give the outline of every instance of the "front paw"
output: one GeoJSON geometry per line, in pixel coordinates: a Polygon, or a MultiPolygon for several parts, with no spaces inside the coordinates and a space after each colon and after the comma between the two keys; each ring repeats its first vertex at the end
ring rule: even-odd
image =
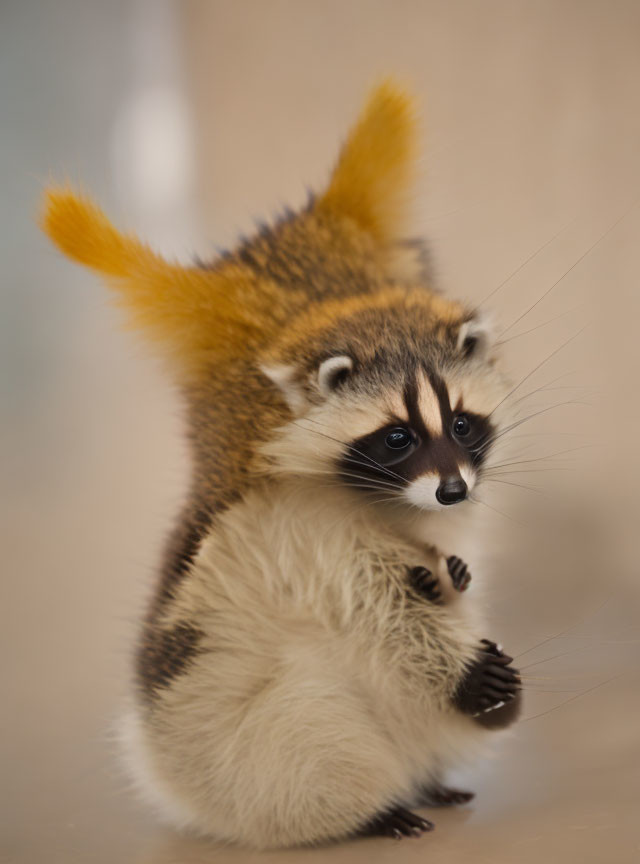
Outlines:
{"type": "Polygon", "coordinates": [[[463,560],[456,556],[449,556],[446,560],[447,567],[454,589],[460,592],[466,591],[469,586],[471,579],[471,574],[467,565],[463,560]]]}
{"type": "Polygon", "coordinates": [[[437,577],[433,575],[431,571],[424,567],[418,566],[409,570],[409,582],[414,591],[431,602],[438,604],[442,604],[442,598],[437,577]]]}
{"type": "Polygon", "coordinates": [[[482,645],[477,660],[470,666],[466,675],[460,684],[454,697],[454,703],[463,713],[477,717],[500,708],[516,699],[519,693],[521,682],[519,672],[510,665],[514,660],[504,653],[498,645],[487,640],[482,640],[482,645]]]}

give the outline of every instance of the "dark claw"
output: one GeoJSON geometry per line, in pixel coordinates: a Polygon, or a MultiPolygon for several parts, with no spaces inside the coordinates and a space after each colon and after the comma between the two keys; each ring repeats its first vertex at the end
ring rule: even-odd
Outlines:
{"type": "Polygon", "coordinates": [[[503,692],[485,684],[483,692],[484,696],[498,703],[504,700],[509,697],[511,691],[506,690],[503,692]]]}
{"type": "Polygon", "coordinates": [[[425,832],[431,831],[435,827],[433,823],[404,808],[398,807],[376,817],[366,824],[360,833],[369,836],[389,836],[399,840],[403,837],[419,837],[425,832]]]}
{"type": "Polygon", "coordinates": [[[498,656],[502,656],[502,648],[492,641],[487,639],[482,639],[481,642],[485,647],[485,650],[498,656]]]}
{"type": "Polygon", "coordinates": [[[516,692],[519,685],[519,681],[514,681],[509,684],[504,683],[498,684],[491,680],[487,680],[484,687],[483,694],[491,697],[495,697],[498,701],[503,700],[516,692]]]}
{"type": "Polygon", "coordinates": [[[511,691],[521,683],[520,678],[516,671],[510,668],[498,667],[490,667],[487,672],[486,683],[490,686],[497,690],[506,691],[511,691]]]}
{"type": "Polygon", "coordinates": [[[512,681],[517,676],[517,672],[513,668],[508,665],[500,665],[497,663],[492,663],[490,674],[502,681],[512,681]]]}
{"type": "Polygon", "coordinates": [[[514,658],[511,657],[503,652],[502,646],[490,640],[482,639],[481,642],[486,647],[483,649],[492,654],[496,657],[501,659],[508,664],[512,662],[514,658]]]}
{"type": "Polygon", "coordinates": [[[447,559],[447,565],[448,571],[451,577],[453,586],[456,590],[461,592],[467,589],[471,580],[471,575],[468,568],[468,565],[457,556],[449,556],[447,559]]]}
{"type": "Polygon", "coordinates": [[[427,568],[418,566],[409,570],[409,578],[412,588],[419,594],[435,604],[440,604],[442,601],[438,580],[427,568]]]}

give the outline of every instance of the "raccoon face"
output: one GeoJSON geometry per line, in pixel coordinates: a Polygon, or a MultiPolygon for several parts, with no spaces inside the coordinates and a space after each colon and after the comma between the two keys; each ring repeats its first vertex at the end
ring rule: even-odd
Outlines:
{"type": "Polygon", "coordinates": [[[375,430],[348,443],[339,464],[339,470],[345,482],[357,487],[369,486],[380,491],[395,486],[401,498],[420,508],[431,509],[453,505],[464,501],[476,484],[478,470],[486,456],[495,429],[487,415],[466,409],[462,399],[452,405],[448,387],[444,379],[432,371],[418,368],[407,375],[401,395],[402,410],[386,418],[387,422],[375,430]]]}
{"type": "Polygon", "coordinates": [[[497,409],[506,390],[504,379],[496,369],[487,332],[468,321],[435,338],[434,332],[419,334],[405,328],[394,333],[393,322],[388,320],[383,338],[376,339],[373,329],[369,346],[354,343],[344,351],[324,358],[305,374],[291,367],[270,373],[286,394],[296,418],[284,427],[266,449],[279,471],[323,477],[332,476],[333,480],[378,500],[399,502],[422,509],[442,509],[465,501],[476,485],[500,423],[497,409]]]}

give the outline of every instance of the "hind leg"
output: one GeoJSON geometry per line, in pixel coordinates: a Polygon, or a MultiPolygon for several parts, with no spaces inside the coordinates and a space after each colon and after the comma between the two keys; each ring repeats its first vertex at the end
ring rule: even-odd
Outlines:
{"type": "MultiPolygon", "coordinates": [[[[405,764],[371,716],[369,708],[352,695],[337,691],[334,682],[316,682],[313,687],[314,698],[310,701],[299,681],[276,696],[272,705],[260,705],[260,715],[271,749],[269,764],[278,766],[277,783],[269,783],[269,766],[246,766],[251,773],[257,767],[260,773],[253,778],[265,790],[256,800],[249,818],[253,824],[243,826],[252,845],[267,847],[315,844],[361,834],[416,835],[432,828],[431,823],[395,807],[394,802],[402,800],[410,787],[410,780],[405,773],[405,764]],[[274,738],[273,729],[278,729],[278,738],[274,738]],[[273,719],[267,716],[273,708],[273,719]]],[[[260,749],[257,740],[249,749],[254,754],[260,749]]]]}
{"type": "MultiPolygon", "coordinates": [[[[366,831],[382,833],[383,820],[394,814],[398,831],[409,831],[410,819],[420,820],[410,827],[428,830],[428,822],[393,810],[395,803],[408,798],[412,783],[406,772],[406,763],[372,716],[369,705],[345,689],[341,681],[293,673],[275,680],[267,678],[252,696],[234,703],[217,698],[218,689],[212,686],[212,673],[220,674],[225,662],[221,657],[216,668],[194,665],[188,674],[176,679],[165,696],[154,705],[153,722],[146,724],[143,714],[138,716],[137,763],[144,757],[148,791],[163,790],[165,810],[174,822],[215,838],[261,849],[307,845],[343,839],[366,831]]],[[[390,824],[386,833],[396,836],[390,824]]]]}

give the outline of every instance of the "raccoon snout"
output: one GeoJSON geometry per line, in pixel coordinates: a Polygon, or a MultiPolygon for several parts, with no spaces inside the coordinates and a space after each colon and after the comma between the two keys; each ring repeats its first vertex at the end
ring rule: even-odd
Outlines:
{"type": "Polygon", "coordinates": [[[463,501],[466,497],[468,489],[466,482],[459,476],[455,476],[443,480],[437,489],[435,494],[438,502],[443,505],[450,505],[463,501]]]}

